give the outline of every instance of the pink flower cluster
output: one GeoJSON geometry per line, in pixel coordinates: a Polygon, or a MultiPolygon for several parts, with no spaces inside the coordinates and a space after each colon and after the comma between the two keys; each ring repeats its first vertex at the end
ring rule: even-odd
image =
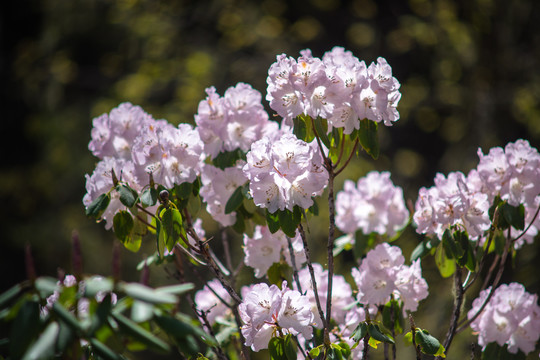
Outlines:
{"type": "Polygon", "coordinates": [[[339,229],[346,233],[353,233],[359,229],[366,235],[374,232],[380,234],[386,234],[393,236],[408,223],[409,212],[406,208],[402,189],[394,185],[390,179],[390,172],[384,172],[381,173],[373,171],[358,180],[357,185],[352,180],[346,180],[344,184],[344,190],[338,193],[336,199],[336,224],[339,229]]]}
{"type": "Polygon", "coordinates": [[[268,85],[266,98],[270,103],[270,107],[288,122],[295,117],[301,114],[306,114],[314,118],[321,117],[328,120],[329,127],[343,127],[346,134],[350,134],[353,130],[359,128],[359,119],[365,118],[378,122],[382,121],[389,126],[400,118],[396,108],[401,97],[399,90],[400,84],[392,75],[392,70],[384,58],[378,58],[376,63],[372,63],[368,68],[364,62],[353,56],[351,52],[335,46],[331,51],[324,54],[322,60],[313,56],[309,49],[301,51],[301,56],[296,60],[283,54],[277,56],[277,61],[270,67],[267,80],[268,85]]]}
{"type": "MultiPolygon", "coordinates": [[[[197,131],[189,124],[180,124],[177,128],[163,120],[155,120],[141,108],[128,103],[123,103],[109,113],[93,119],[92,139],[89,144],[89,149],[101,160],[91,176],[86,175],[86,187],[87,193],[82,201],[87,206],[100,195],[109,191],[113,186],[112,170],[120,181],[121,179],[138,192],[149,183],[149,173],[153,176],[155,182],[169,188],[184,182],[193,182],[200,173],[201,164],[204,157],[203,144],[197,131]]],[[[114,191],[111,195],[111,203],[102,217],[107,222],[106,227],[111,228],[114,214],[123,207],[114,191]]]]}
{"type": "Polygon", "coordinates": [[[200,194],[202,198],[207,204],[206,209],[213,218],[223,226],[230,226],[236,223],[236,211],[225,215],[225,208],[228,201],[236,189],[246,183],[248,179],[243,173],[242,168],[245,163],[242,161],[238,161],[237,165],[233,167],[229,167],[222,170],[210,164],[204,164],[201,175],[201,180],[203,185],[200,190],[200,194]]]}
{"type": "Polygon", "coordinates": [[[483,232],[491,227],[488,212],[490,205],[487,195],[477,190],[472,175],[466,177],[462,172],[453,172],[446,177],[439,172],[434,179],[435,186],[428,189],[424,188],[420,189],[414,217],[418,233],[435,234],[441,239],[445,230],[452,226],[459,226],[473,238],[482,236],[483,232]]]}
{"type": "Polygon", "coordinates": [[[245,294],[243,302],[238,307],[240,316],[244,324],[241,329],[241,331],[246,341],[245,346],[251,346],[253,351],[257,351],[267,348],[269,342],[272,337],[288,334],[296,335],[300,334],[304,339],[310,339],[312,335],[313,314],[311,310],[311,305],[307,296],[303,296],[299,291],[287,289],[287,283],[284,282],[281,290],[275,285],[268,286],[264,283],[257,284],[252,287],[250,291],[245,294]]]}
{"type": "MultiPolygon", "coordinates": [[[[256,226],[253,237],[244,234],[244,255],[245,253],[244,263],[248,266],[254,268],[256,277],[259,278],[263,277],[271,266],[275,263],[279,263],[282,257],[292,267],[292,263],[286,235],[280,230],[273,234],[269,230],[266,226],[256,226]]],[[[306,261],[303,244],[300,236],[297,232],[296,238],[291,239],[296,266],[300,266],[306,261]]]]}
{"type": "Polygon", "coordinates": [[[369,251],[358,269],[353,267],[352,271],[352,275],[358,288],[358,299],[360,303],[374,305],[381,305],[387,303],[390,299],[392,293],[396,299],[400,299],[403,303],[403,310],[416,311],[419,302],[428,296],[428,286],[426,281],[422,278],[420,260],[415,260],[410,267],[405,265],[401,249],[396,246],[391,246],[387,243],[383,243],[376,246],[373,250],[369,251]]]}
{"type": "Polygon", "coordinates": [[[328,174],[322,164],[322,157],[315,142],[310,144],[298,139],[292,134],[285,134],[278,138],[266,137],[253,143],[250,150],[247,154],[247,163],[243,168],[244,173],[250,182],[250,192],[255,204],[263,208],[267,208],[269,212],[273,213],[277,211],[287,209],[292,211],[295,205],[305,209],[313,205],[312,197],[321,194],[327,184],[328,174]]]}
{"type": "MultiPolygon", "coordinates": [[[[507,285],[503,284],[496,289],[488,303],[481,313],[471,324],[471,328],[478,333],[478,344],[484,347],[488,344],[495,342],[501,346],[508,345],[508,352],[515,354],[520,350],[526,354],[534,350],[537,342],[540,337],[540,307],[537,302],[537,295],[529,294],[520,283],[512,283],[507,285]]],[[[468,319],[473,318],[485,302],[492,288],[488,288],[480,293],[479,297],[474,300],[472,309],[468,313],[468,319]]]]}
{"type": "MultiPolygon", "coordinates": [[[[344,323],[348,308],[356,301],[352,295],[352,291],[351,287],[346,281],[344,277],[340,275],[334,275],[333,279],[332,300],[332,318],[339,324],[344,323]]],[[[309,269],[307,267],[300,270],[298,273],[299,280],[302,290],[309,299],[314,317],[315,326],[321,329],[323,324],[318,312],[309,269]]],[[[328,284],[328,270],[324,270],[320,264],[314,262],[313,266],[318,293],[320,301],[323,307],[323,312],[325,312],[325,306],[327,298],[328,284]]],[[[293,287],[297,290],[296,283],[293,287]]]]}
{"type": "Polygon", "coordinates": [[[208,97],[199,103],[198,112],[195,116],[195,120],[200,135],[205,147],[205,151],[211,158],[215,158],[220,152],[231,151],[238,149],[245,151],[249,150],[251,144],[265,135],[277,130],[278,126],[276,122],[269,121],[268,116],[261,103],[262,95],[246,83],[239,83],[234,87],[228,88],[222,98],[216,93],[216,89],[212,87],[206,89],[208,97]]]}
{"type": "MultiPolygon", "coordinates": [[[[479,238],[490,226],[488,211],[495,196],[499,196],[513,206],[523,204],[525,208],[525,224],[531,223],[537,208],[540,204],[540,154],[524,140],[517,140],[516,142],[507,144],[504,150],[498,147],[490,149],[488,155],[484,155],[479,148],[478,153],[480,160],[476,169],[471,170],[467,176],[459,172],[449,174],[447,178],[441,174],[436,175],[434,188],[420,188],[414,219],[419,233],[434,234],[441,238],[445,230],[451,226],[459,226],[466,230],[472,238],[479,238]]],[[[538,231],[540,221],[537,217],[523,238],[530,243],[538,231]]],[[[520,234],[518,230],[512,228],[512,235],[520,234]]],[[[521,246],[522,242],[516,242],[516,247],[521,246]]]]}

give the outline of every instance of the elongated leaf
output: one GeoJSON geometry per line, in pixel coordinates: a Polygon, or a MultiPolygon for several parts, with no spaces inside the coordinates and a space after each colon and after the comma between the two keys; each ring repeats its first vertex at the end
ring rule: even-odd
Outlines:
{"type": "Polygon", "coordinates": [[[237,149],[229,152],[220,152],[212,161],[213,165],[223,170],[226,168],[234,166],[237,161],[241,159],[244,160],[246,159],[245,154],[241,149],[237,149]]]}
{"type": "Polygon", "coordinates": [[[142,323],[149,320],[153,318],[154,314],[154,305],[138,300],[134,300],[131,309],[131,318],[134,322],[138,323],[142,323]]]}
{"type": "Polygon", "coordinates": [[[425,353],[430,355],[434,355],[438,353],[441,346],[440,342],[436,338],[429,334],[429,332],[425,330],[418,329],[415,334],[415,340],[418,345],[420,345],[421,350],[425,353]]]}
{"type": "Polygon", "coordinates": [[[52,321],[38,338],[34,344],[29,348],[22,358],[24,360],[29,360],[46,359],[53,358],[55,351],[56,342],[60,327],[58,323],[52,321]]]}
{"type": "Polygon", "coordinates": [[[156,288],[156,292],[161,292],[169,294],[180,295],[190,291],[194,289],[195,287],[196,286],[192,283],[186,283],[182,284],[167,286],[156,288]]]}
{"type": "Polygon", "coordinates": [[[243,186],[239,186],[233,193],[227,202],[225,208],[225,214],[229,214],[238,209],[242,203],[244,199],[243,192],[243,186]]]}
{"type": "Polygon", "coordinates": [[[441,276],[446,278],[450,276],[455,272],[456,266],[455,260],[450,259],[446,256],[444,248],[441,243],[437,248],[435,255],[435,261],[441,275],[441,276]]]}
{"type": "Polygon", "coordinates": [[[157,291],[151,288],[141,284],[137,283],[121,283],[119,287],[123,291],[129,296],[135,299],[143,301],[148,303],[161,304],[175,304],[177,301],[177,297],[171,294],[164,292],[157,291]]]}
{"type": "Polygon", "coordinates": [[[93,218],[100,219],[103,213],[106,209],[108,206],[110,202],[110,195],[111,194],[107,193],[106,194],[102,194],[91,203],[86,209],[86,215],[93,218]]]}
{"type": "Polygon", "coordinates": [[[502,216],[506,222],[506,223],[515,228],[522,231],[525,227],[525,212],[524,207],[521,203],[519,206],[513,206],[507,203],[505,203],[500,206],[500,211],[502,216]]]}
{"type": "Polygon", "coordinates": [[[189,335],[192,335],[204,340],[207,345],[212,346],[216,346],[217,344],[213,338],[200,328],[192,325],[189,321],[183,321],[175,317],[159,315],[158,314],[155,318],[155,323],[169,335],[179,340],[185,338],[189,335]]]}
{"type": "Polygon", "coordinates": [[[142,193],[140,199],[142,204],[147,207],[152,206],[153,206],[157,203],[158,197],[158,192],[156,189],[152,188],[146,188],[142,193]]]}
{"type": "Polygon", "coordinates": [[[270,354],[270,359],[273,360],[288,360],[284,349],[284,343],[283,338],[279,337],[272,337],[268,345],[269,352],[270,354]]]}
{"type": "Polygon", "coordinates": [[[97,339],[93,338],[89,340],[93,350],[94,351],[99,355],[105,359],[110,360],[120,360],[124,359],[123,357],[117,354],[112,350],[104,344],[97,339]]]}
{"type": "Polygon", "coordinates": [[[9,347],[11,356],[14,358],[20,358],[34,338],[41,330],[42,325],[40,321],[40,313],[39,304],[34,301],[25,301],[20,308],[14,321],[10,331],[10,342],[9,347]]]}
{"type": "Polygon", "coordinates": [[[96,296],[98,292],[112,292],[114,285],[113,280],[109,278],[96,277],[92,277],[85,280],[85,285],[84,289],[85,291],[84,293],[85,297],[92,298],[96,296]]]}
{"type": "Polygon", "coordinates": [[[70,312],[62,306],[59,302],[55,302],[52,307],[52,310],[58,317],[60,319],[67,325],[75,331],[80,333],[82,329],[81,325],[76,317],[70,312]]]}
{"type": "Polygon", "coordinates": [[[316,132],[320,139],[327,148],[330,149],[331,147],[330,141],[327,134],[328,128],[327,121],[320,117],[315,118],[317,119],[313,119],[313,123],[315,127],[316,132]]]}
{"type": "Polygon", "coordinates": [[[55,346],[55,353],[63,353],[68,346],[71,345],[75,338],[75,332],[67,325],[63,322],[59,322],[59,330],[55,346]]]}
{"type": "Polygon", "coordinates": [[[117,184],[116,190],[120,195],[120,199],[121,203],[129,208],[133,207],[136,203],[138,199],[138,193],[133,189],[127,185],[123,184],[119,184],[118,186],[117,184]]]}
{"type": "Polygon", "coordinates": [[[265,211],[266,217],[267,225],[269,229],[272,234],[277,232],[280,228],[279,216],[277,212],[272,214],[267,210],[265,211]]]}
{"type": "Polygon", "coordinates": [[[16,285],[7,290],[0,295],[0,309],[1,309],[5,306],[9,305],[9,303],[19,295],[27,286],[26,286],[22,284],[16,284],[16,285]]]}
{"type": "Polygon", "coordinates": [[[387,343],[394,344],[394,341],[392,337],[383,333],[378,325],[374,324],[369,324],[368,327],[368,332],[371,337],[378,341],[387,343]]]}
{"type": "Polygon", "coordinates": [[[287,210],[278,210],[278,217],[281,228],[286,235],[291,238],[296,236],[296,232],[298,225],[300,221],[296,218],[291,211],[287,210]]]}
{"type": "Polygon", "coordinates": [[[356,328],[353,332],[351,336],[351,339],[356,343],[357,343],[365,337],[368,333],[368,326],[366,322],[360,322],[356,328]]]}
{"type": "Polygon", "coordinates": [[[182,216],[178,210],[172,207],[165,209],[161,212],[161,227],[160,231],[163,232],[165,246],[171,252],[175,244],[181,240],[182,235],[184,239],[188,239],[183,225],[182,216]]]}
{"type": "Polygon", "coordinates": [[[193,188],[193,184],[188,182],[183,182],[183,183],[179,185],[175,185],[175,191],[178,198],[185,199],[189,198],[192,192],[193,188]]]}
{"type": "Polygon", "coordinates": [[[424,238],[416,247],[411,254],[410,258],[411,262],[415,262],[414,261],[419,258],[422,258],[429,253],[432,247],[431,242],[429,238],[424,238]]]}
{"type": "Polygon", "coordinates": [[[379,155],[379,145],[377,133],[378,128],[378,124],[376,122],[366,119],[360,120],[359,139],[360,143],[362,147],[373,159],[377,159],[379,155]]]}
{"type": "Polygon", "coordinates": [[[390,300],[390,301],[386,303],[383,309],[383,325],[388,329],[394,328],[394,332],[397,334],[401,334],[403,331],[404,323],[403,312],[398,301],[394,300],[390,300]]]}
{"type": "Polygon", "coordinates": [[[120,211],[115,214],[113,221],[113,229],[116,236],[122,243],[129,243],[131,239],[131,234],[134,226],[134,222],[132,216],[129,212],[125,211],[120,211]]]}
{"type": "Polygon", "coordinates": [[[168,344],[162,340],[146,330],[131,320],[122,315],[123,314],[115,313],[112,315],[117,322],[121,330],[125,333],[131,336],[136,340],[139,341],[156,350],[166,353],[170,351],[170,348],[168,344]]]}
{"type": "Polygon", "coordinates": [[[301,140],[306,141],[307,132],[306,125],[305,121],[299,116],[298,116],[293,119],[293,133],[297,138],[301,140]]]}
{"type": "Polygon", "coordinates": [[[284,351],[287,359],[290,360],[296,360],[297,358],[297,348],[296,344],[293,339],[291,334],[289,334],[285,336],[284,341],[284,351]]]}
{"type": "Polygon", "coordinates": [[[458,259],[463,256],[464,252],[460,244],[457,243],[450,229],[446,229],[443,235],[442,243],[446,254],[449,259],[458,259]]]}

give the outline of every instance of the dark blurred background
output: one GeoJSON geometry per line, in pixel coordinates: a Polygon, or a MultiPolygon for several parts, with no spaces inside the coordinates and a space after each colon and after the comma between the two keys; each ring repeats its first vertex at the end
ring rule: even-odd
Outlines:
{"type": "MultiPolygon", "coordinates": [[[[139,105],[156,118],[167,118],[171,123],[192,122],[199,101],[205,97],[204,89],[214,84],[220,94],[238,82],[247,82],[265,94],[267,70],[281,52],[297,58],[299,50],[309,48],[319,57],[334,46],[343,46],[368,63],[385,56],[401,84],[400,120],[391,128],[380,129],[381,158],[376,162],[364,157],[354,163],[344,177],[356,179],[371,169],[391,171],[394,183],[403,187],[407,198],[415,201],[419,187],[432,185],[435,172],[467,171],[476,166],[478,146],[485,150],[524,137],[537,149],[540,145],[540,1],[466,0],[382,0],[311,0],[301,1],[267,0],[166,1],[148,0],[91,1],[22,0],[2,2],[0,16],[0,73],[2,110],[0,182],[1,220],[0,291],[25,278],[23,248],[31,244],[38,274],[55,275],[59,267],[69,272],[72,231],[80,233],[85,272],[109,274],[114,235],[85,217],[81,200],[85,192],[85,173],[92,173],[96,160],[87,149],[92,119],[126,100],[139,105]]],[[[540,285],[537,270],[539,241],[517,254],[515,270],[507,269],[506,282],[513,276],[524,283],[529,291],[539,293],[540,285]]],[[[425,304],[432,312],[430,328],[440,337],[447,329],[447,314],[439,309],[450,311],[451,299],[437,300],[425,304]]],[[[153,251],[153,244],[145,244],[139,254],[123,251],[124,279],[138,280],[134,265],[153,251]]],[[[407,258],[420,238],[411,230],[400,241],[407,258]]],[[[435,275],[429,286],[450,295],[450,281],[440,282],[435,275]]],[[[156,282],[171,281],[159,268],[151,273],[156,282]]],[[[237,247],[236,259],[241,262],[240,237],[232,240],[237,247]]],[[[207,218],[208,233],[218,226],[207,218]]],[[[434,270],[429,259],[422,266],[434,270]]],[[[319,230],[315,224],[312,232],[315,237],[319,230]]],[[[461,349],[467,354],[468,342],[461,349]]]]}

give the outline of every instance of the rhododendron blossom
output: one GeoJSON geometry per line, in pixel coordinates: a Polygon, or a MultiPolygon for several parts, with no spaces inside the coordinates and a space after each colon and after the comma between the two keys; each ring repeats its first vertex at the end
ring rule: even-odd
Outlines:
{"type": "MultiPolygon", "coordinates": [[[[527,354],[535,349],[535,345],[540,337],[540,308],[537,295],[529,294],[522,285],[517,283],[512,283],[507,285],[503,284],[496,289],[487,305],[480,314],[471,324],[471,328],[478,333],[478,344],[484,347],[490,343],[495,342],[501,346],[508,345],[508,351],[515,354],[520,350],[527,354]]],[[[473,301],[472,308],[467,314],[469,319],[473,318],[485,302],[491,290],[491,287],[482,291],[479,296],[473,301]]]]}
{"type": "Polygon", "coordinates": [[[285,281],[281,290],[275,285],[269,286],[263,283],[254,285],[251,291],[246,293],[243,301],[238,308],[243,324],[241,331],[246,341],[245,345],[250,346],[254,352],[268,347],[268,343],[272,337],[290,333],[294,335],[300,334],[306,339],[312,338],[312,331],[313,315],[311,311],[311,306],[307,297],[302,295],[297,291],[288,289],[285,281]]]}
{"type": "Polygon", "coordinates": [[[281,210],[287,209],[292,211],[295,205],[305,209],[313,205],[312,197],[321,194],[327,184],[328,174],[322,164],[322,158],[315,142],[309,144],[296,138],[293,134],[286,134],[273,142],[268,138],[264,138],[252,144],[251,150],[247,155],[247,163],[243,168],[244,173],[250,181],[250,193],[256,205],[267,209],[272,213],[281,210]]]}
{"type": "Polygon", "coordinates": [[[404,258],[400,248],[396,246],[391,246],[387,243],[383,243],[378,245],[367,253],[359,268],[352,268],[352,275],[358,287],[358,299],[360,303],[374,305],[382,305],[389,301],[392,294],[403,302],[405,310],[416,311],[419,301],[427,297],[428,293],[428,286],[426,281],[422,277],[419,259],[410,266],[404,265],[404,258]]]}
{"type": "MultiPolygon", "coordinates": [[[[292,267],[292,263],[286,235],[280,230],[273,234],[270,231],[267,226],[256,226],[253,237],[244,234],[244,251],[245,255],[244,262],[247,266],[254,268],[256,277],[259,278],[264,276],[273,263],[279,263],[282,257],[292,267]]],[[[299,234],[297,234],[295,238],[291,239],[294,257],[296,266],[300,266],[306,261],[303,244],[299,234]]]]}
{"type": "Polygon", "coordinates": [[[392,75],[391,68],[384,58],[379,58],[367,68],[364,62],[359,60],[349,52],[340,47],[335,47],[329,52],[325,53],[322,60],[313,56],[309,49],[301,51],[301,56],[296,60],[283,54],[277,56],[277,60],[269,69],[267,81],[268,85],[266,98],[270,103],[270,107],[278,113],[289,125],[293,118],[301,114],[305,114],[314,118],[321,117],[328,120],[329,127],[344,128],[345,134],[349,134],[355,129],[359,128],[360,120],[365,118],[378,122],[382,121],[388,126],[399,119],[399,114],[396,109],[401,96],[398,90],[400,86],[399,82],[392,75]]]}
{"type": "Polygon", "coordinates": [[[357,185],[350,180],[346,180],[344,184],[344,190],[338,193],[336,199],[336,226],[345,233],[352,233],[359,229],[365,234],[374,232],[380,234],[394,235],[406,225],[408,221],[409,213],[406,208],[402,189],[394,185],[390,179],[390,172],[384,172],[380,173],[372,171],[364,177],[359,179],[357,185]]]}

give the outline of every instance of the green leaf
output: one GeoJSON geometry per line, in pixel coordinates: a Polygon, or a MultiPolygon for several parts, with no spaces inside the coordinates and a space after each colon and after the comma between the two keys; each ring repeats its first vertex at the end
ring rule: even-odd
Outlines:
{"type": "Polygon", "coordinates": [[[366,119],[362,119],[364,120],[360,120],[360,128],[358,133],[359,135],[359,141],[363,148],[373,159],[377,159],[379,155],[379,145],[377,133],[378,128],[378,124],[376,122],[366,119]]]}
{"type": "Polygon", "coordinates": [[[51,278],[53,277],[47,277],[44,276],[37,278],[34,283],[34,286],[39,293],[41,298],[45,298],[53,294],[57,289],[58,288],[57,283],[57,279],[51,278]]]}
{"type": "Polygon", "coordinates": [[[429,253],[432,248],[431,240],[428,238],[424,238],[416,247],[411,254],[410,258],[411,262],[413,262],[418,259],[423,257],[429,253]]]}
{"type": "Polygon", "coordinates": [[[52,307],[51,309],[58,317],[61,320],[67,325],[75,331],[79,333],[80,333],[82,329],[81,325],[76,317],[59,303],[60,302],[55,302],[52,307]]]}
{"type": "Polygon", "coordinates": [[[134,322],[138,323],[142,323],[147,321],[153,318],[154,314],[154,305],[149,303],[137,300],[134,300],[131,309],[131,318],[134,322]]]}
{"type": "Polygon", "coordinates": [[[325,146],[329,149],[331,148],[330,140],[329,139],[327,133],[328,126],[327,124],[327,120],[320,117],[315,118],[317,119],[313,119],[313,123],[318,136],[325,146]]]}
{"type": "Polygon", "coordinates": [[[243,192],[243,186],[239,186],[233,193],[227,202],[225,208],[225,214],[229,214],[238,209],[242,204],[244,199],[243,192]]]}
{"type": "Polygon", "coordinates": [[[189,321],[190,319],[186,316],[182,319],[177,318],[170,315],[165,316],[163,315],[156,315],[155,320],[156,324],[165,331],[168,335],[172,336],[178,340],[186,337],[189,335],[193,335],[204,340],[205,343],[210,346],[216,346],[217,344],[215,340],[202,329],[193,325],[189,321]]]}
{"type": "Polygon", "coordinates": [[[321,349],[323,345],[320,345],[314,348],[309,351],[309,355],[313,358],[315,358],[319,356],[321,349]]]}
{"type": "Polygon", "coordinates": [[[41,331],[40,307],[37,301],[24,301],[19,310],[14,320],[10,331],[9,338],[10,338],[9,351],[13,359],[21,358],[21,356],[37,334],[41,331]]]}
{"type": "Polygon", "coordinates": [[[155,289],[156,292],[169,294],[180,295],[181,295],[190,291],[194,289],[195,285],[192,283],[184,283],[182,284],[174,285],[159,287],[155,289]]]}
{"type": "Polygon", "coordinates": [[[269,342],[268,347],[270,355],[270,359],[273,360],[288,360],[284,349],[284,342],[283,338],[279,337],[273,337],[269,342]]]}
{"type": "Polygon", "coordinates": [[[278,210],[278,217],[280,226],[283,231],[287,236],[292,238],[296,236],[296,232],[299,222],[300,224],[300,220],[298,217],[294,216],[292,211],[287,210],[278,210]]]}
{"type": "Polygon", "coordinates": [[[284,341],[284,351],[287,359],[290,360],[296,360],[297,358],[297,348],[296,344],[293,339],[291,334],[289,334],[285,336],[284,341]]]}
{"type": "Polygon", "coordinates": [[[378,325],[374,324],[369,324],[368,327],[368,334],[373,338],[378,341],[387,343],[394,344],[394,341],[392,337],[383,333],[378,325]]]}
{"type": "Polygon", "coordinates": [[[360,322],[356,328],[351,335],[351,339],[356,343],[357,343],[361,340],[367,335],[368,331],[368,326],[366,322],[360,322]]]}
{"type": "Polygon", "coordinates": [[[89,341],[93,351],[105,359],[110,360],[119,360],[124,359],[123,357],[117,354],[112,350],[104,344],[97,339],[92,337],[89,341]]]}
{"type": "Polygon", "coordinates": [[[154,188],[146,188],[142,193],[140,198],[141,202],[144,206],[148,207],[156,205],[158,198],[158,191],[154,188]]]}
{"type": "Polygon", "coordinates": [[[442,243],[446,254],[449,259],[458,259],[462,256],[464,252],[461,246],[455,240],[450,229],[446,229],[443,235],[442,243]]]}
{"type": "Polygon", "coordinates": [[[307,130],[305,121],[299,116],[298,116],[293,119],[293,133],[297,138],[301,140],[306,141],[307,134],[307,130]]]}
{"type": "Polygon", "coordinates": [[[113,313],[113,317],[117,322],[121,330],[125,333],[131,336],[136,340],[141,342],[154,349],[166,353],[170,352],[170,348],[168,344],[132,321],[121,314],[117,313],[113,313]]]}
{"type": "Polygon", "coordinates": [[[519,230],[524,230],[525,226],[525,212],[523,204],[521,204],[518,206],[513,206],[505,202],[505,203],[500,206],[500,212],[507,224],[519,230]]]}
{"type": "Polygon", "coordinates": [[[144,285],[137,283],[121,283],[119,286],[120,290],[126,293],[126,294],[134,299],[140,300],[148,303],[159,304],[176,304],[178,300],[176,296],[166,293],[167,292],[158,291],[144,285]]]}
{"type": "Polygon", "coordinates": [[[398,301],[396,300],[391,300],[386,303],[383,309],[383,325],[388,329],[394,328],[394,332],[397,334],[401,334],[403,331],[404,323],[403,312],[398,301]]]}
{"type": "Polygon", "coordinates": [[[499,344],[495,343],[489,343],[483,351],[482,354],[482,360],[525,360],[526,358],[525,354],[520,350],[515,354],[508,353],[508,348],[507,344],[502,347],[498,345],[499,344]]]}
{"type": "Polygon", "coordinates": [[[265,213],[266,215],[267,225],[269,229],[272,234],[276,233],[280,228],[279,216],[277,212],[272,214],[266,209],[265,213]]]}
{"type": "Polygon", "coordinates": [[[98,304],[96,310],[92,316],[91,320],[91,324],[87,332],[92,336],[104,325],[106,324],[108,316],[109,316],[112,308],[111,294],[107,293],[103,300],[98,304]]]}
{"type": "Polygon", "coordinates": [[[161,213],[161,227],[160,231],[163,232],[164,239],[164,243],[168,250],[171,252],[175,244],[181,240],[182,235],[184,239],[188,239],[183,225],[182,217],[179,211],[174,208],[170,207],[165,209],[161,213]]]}
{"type": "Polygon", "coordinates": [[[438,353],[441,346],[440,342],[436,338],[429,334],[428,330],[417,329],[415,335],[415,339],[416,343],[420,346],[422,352],[430,355],[434,355],[438,353]]]}
{"type": "Polygon", "coordinates": [[[134,227],[134,223],[132,215],[127,211],[120,211],[115,214],[113,221],[113,229],[116,236],[123,244],[130,242],[131,238],[131,234],[134,227]]]}
{"type": "Polygon", "coordinates": [[[60,327],[58,323],[52,321],[38,338],[36,342],[29,348],[22,358],[24,360],[44,359],[53,358],[55,354],[56,341],[58,336],[60,327]]]}
{"type": "MultiPolygon", "coordinates": [[[[286,280],[290,284],[291,272],[291,268],[285,263],[278,262],[272,264],[272,266],[268,269],[267,274],[268,279],[270,283],[276,285],[281,288],[283,281],[286,280]]],[[[278,251],[275,248],[274,251],[278,251]]]]}
{"type": "Polygon", "coordinates": [[[455,260],[451,259],[446,256],[444,248],[441,243],[437,248],[435,254],[435,261],[440,273],[442,277],[446,278],[451,276],[455,272],[456,266],[455,260]]]}
{"type": "Polygon", "coordinates": [[[181,199],[185,199],[189,198],[192,193],[193,188],[193,184],[188,182],[184,182],[179,185],[175,185],[174,190],[175,188],[176,196],[181,199]]]}
{"type": "Polygon", "coordinates": [[[136,203],[138,198],[138,194],[135,190],[124,184],[121,184],[117,185],[116,190],[120,195],[120,199],[121,203],[129,208],[133,207],[136,203]]]}
{"type": "Polygon", "coordinates": [[[319,209],[318,204],[314,197],[312,197],[313,203],[313,205],[312,206],[308,208],[308,212],[309,212],[315,216],[318,216],[319,214],[319,209]]]}
{"type": "Polygon", "coordinates": [[[100,219],[103,213],[106,209],[108,206],[110,202],[110,195],[111,194],[107,193],[106,194],[102,194],[89,205],[86,209],[86,215],[93,218],[100,219]]]}
{"type": "Polygon", "coordinates": [[[148,229],[147,225],[137,218],[134,218],[134,225],[131,232],[129,238],[128,236],[127,241],[123,242],[124,247],[129,250],[133,252],[137,252],[140,248],[142,243],[142,237],[148,233],[148,229]]]}
{"type": "Polygon", "coordinates": [[[92,298],[96,296],[98,292],[110,292],[113,290],[114,284],[112,279],[108,278],[97,277],[93,277],[88,279],[85,279],[84,294],[85,297],[92,298]]]}
{"type": "Polygon", "coordinates": [[[217,155],[212,161],[213,165],[223,170],[226,168],[234,166],[238,160],[243,159],[241,160],[246,160],[245,153],[241,149],[237,149],[229,152],[222,152],[217,155]]]}
{"type": "Polygon", "coordinates": [[[373,248],[376,242],[377,238],[377,233],[371,233],[367,235],[363,234],[360,230],[355,232],[355,241],[353,251],[355,258],[359,259],[363,257],[369,250],[373,248]]]}
{"type": "Polygon", "coordinates": [[[62,322],[59,322],[59,330],[55,346],[55,353],[64,353],[65,349],[73,342],[75,338],[75,334],[69,326],[62,322]]]}
{"type": "Polygon", "coordinates": [[[1,309],[5,306],[6,306],[14,299],[27,287],[22,284],[16,284],[16,285],[7,290],[0,295],[0,309],[1,309]]]}

